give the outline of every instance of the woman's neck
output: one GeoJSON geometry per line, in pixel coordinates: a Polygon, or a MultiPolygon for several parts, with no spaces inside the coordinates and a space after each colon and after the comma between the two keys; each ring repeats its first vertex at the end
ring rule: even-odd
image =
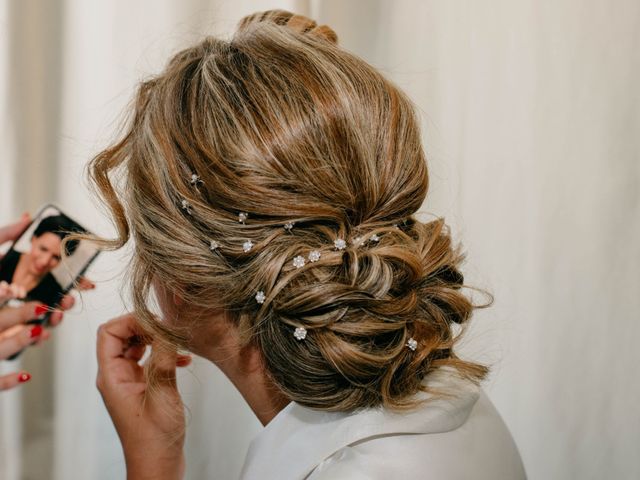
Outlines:
{"type": "Polygon", "coordinates": [[[22,253],[20,256],[13,275],[11,283],[21,286],[28,292],[37,286],[42,278],[34,275],[29,272],[29,253],[22,253]]]}
{"type": "Polygon", "coordinates": [[[266,372],[259,350],[253,346],[246,346],[241,348],[237,332],[233,326],[227,326],[225,333],[209,337],[219,339],[216,345],[207,345],[200,348],[197,354],[213,362],[229,379],[240,393],[259,420],[263,425],[267,424],[284,408],[291,402],[275,385],[266,372]]]}

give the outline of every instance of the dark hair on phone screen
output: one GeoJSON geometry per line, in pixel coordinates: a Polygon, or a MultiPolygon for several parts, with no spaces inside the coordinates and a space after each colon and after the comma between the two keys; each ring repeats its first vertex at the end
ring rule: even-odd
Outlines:
{"type": "MultiPolygon", "coordinates": [[[[64,215],[60,214],[44,218],[37,226],[33,233],[33,237],[39,237],[45,233],[52,233],[56,235],[62,240],[72,234],[80,234],[87,233],[74,222],[64,215]]],[[[65,243],[65,254],[70,257],[78,247],[79,241],[74,239],[71,239],[65,243]]]]}

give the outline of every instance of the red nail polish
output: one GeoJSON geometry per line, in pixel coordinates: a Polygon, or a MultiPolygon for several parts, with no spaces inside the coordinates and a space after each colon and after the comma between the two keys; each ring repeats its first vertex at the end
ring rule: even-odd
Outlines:
{"type": "Polygon", "coordinates": [[[18,380],[21,384],[22,383],[29,381],[31,379],[31,375],[28,373],[24,372],[19,375],[18,380]]]}
{"type": "Polygon", "coordinates": [[[45,305],[38,305],[37,307],[36,305],[34,312],[36,317],[38,317],[42,315],[47,312],[48,312],[49,308],[45,305]]]}
{"type": "Polygon", "coordinates": [[[41,325],[37,325],[33,327],[32,327],[30,331],[30,337],[32,338],[37,337],[42,334],[43,328],[41,325]]]}

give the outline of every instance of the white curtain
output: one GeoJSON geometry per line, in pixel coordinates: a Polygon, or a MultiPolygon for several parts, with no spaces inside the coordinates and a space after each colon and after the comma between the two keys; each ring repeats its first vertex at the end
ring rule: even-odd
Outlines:
{"type": "MultiPolygon", "coordinates": [[[[344,46],[377,66],[412,97],[423,118],[424,139],[431,170],[431,190],[423,212],[445,216],[469,254],[464,270],[470,283],[491,290],[497,300],[492,308],[479,312],[464,344],[464,353],[494,365],[486,388],[515,436],[531,479],[640,479],[636,450],[640,442],[640,385],[637,374],[640,301],[640,222],[640,4],[635,0],[486,0],[427,0],[172,1],[0,0],[0,220],[6,221],[51,199],[98,233],[110,233],[110,226],[89,196],[82,175],[87,160],[109,142],[138,80],[161,69],[169,54],[207,34],[228,35],[242,16],[256,10],[286,7],[333,26],[344,46]]],[[[118,279],[126,264],[126,254],[104,254],[91,271],[99,289],[85,294],[46,348],[29,351],[19,362],[1,363],[3,371],[28,367],[34,379],[17,391],[0,393],[0,479],[124,479],[123,459],[115,433],[94,386],[96,325],[126,309],[127,301],[118,279]]],[[[199,361],[178,379],[191,415],[187,444],[188,479],[236,479],[249,441],[261,428],[232,386],[213,366],[199,361]]]]}

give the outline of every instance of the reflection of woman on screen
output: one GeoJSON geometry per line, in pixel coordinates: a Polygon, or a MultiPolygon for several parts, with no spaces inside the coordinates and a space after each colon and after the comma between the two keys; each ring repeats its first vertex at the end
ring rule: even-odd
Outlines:
{"type": "MultiPolygon", "coordinates": [[[[57,305],[63,294],[63,289],[50,272],[59,265],[62,257],[62,240],[72,232],[77,231],[77,227],[63,215],[45,217],[33,232],[29,251],[22,253],[12,250],[7,254],[3,261],[3,267],[0,273],[0,280],[21,286],[27,291],[27,298],[39,300],[49,305],[57,305]]],[[[71,241],[66,244],[66,254],[71,255],[77,247],[78,242],[71,241]]]]}

